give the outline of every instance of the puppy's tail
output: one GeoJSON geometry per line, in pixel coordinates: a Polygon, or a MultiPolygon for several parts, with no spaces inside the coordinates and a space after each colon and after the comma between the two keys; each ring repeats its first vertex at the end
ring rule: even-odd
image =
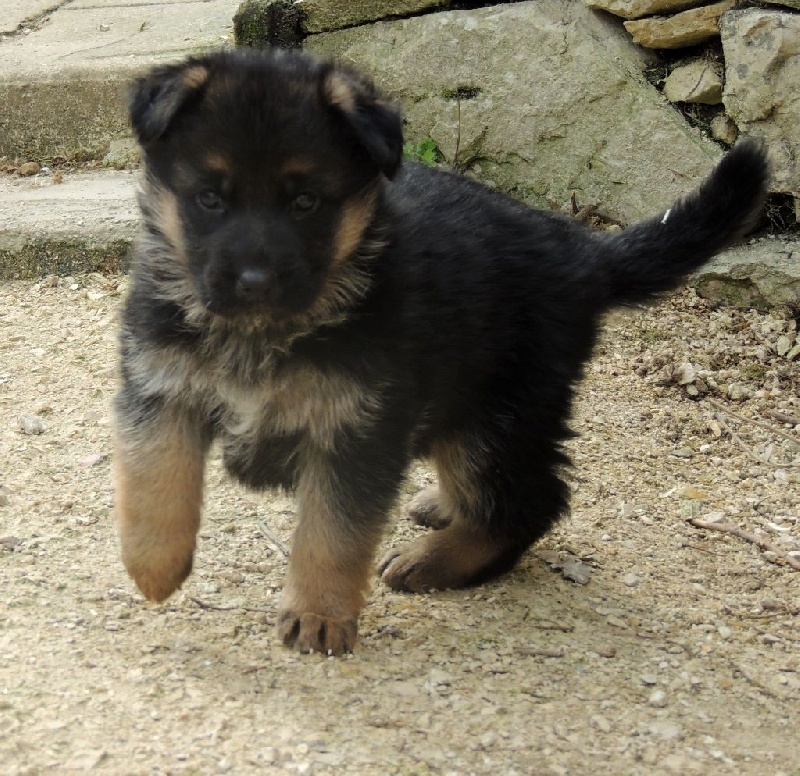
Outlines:
{"type": "Polygon", "coordinates": [[[765,148],[759,141],[749,139],[741,142],[725,156],[707,180],[695,191],[663,214],[636,224],[613,236],[609,236],[613,257],[606,267],[609,293],[608,304],[633,303],[676,287],[685,275],[698,268],[718,253],[733,244],[757,225],[761,217],[769,179],[769,170],[765,148]]]}

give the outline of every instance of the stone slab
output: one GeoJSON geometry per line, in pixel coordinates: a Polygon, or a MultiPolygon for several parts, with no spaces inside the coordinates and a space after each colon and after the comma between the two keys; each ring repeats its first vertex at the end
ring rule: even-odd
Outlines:
{"type": "Polygon", "coordinates": [[[429,11],[448,4],[449,0],[358,0],[304,0],[302,7],[307,19],[305,25],[306,32],[310,34],[354,26],[371,21],[429,11]]]}
{"type": "Polygon", "coordinates": [[[724,14],[721,21],[722,44],[725,56],[726,77],[723,98],[727,114],[734,120],[742,134],[764,137],[770,150],[773,176],[771,190],[788,194],[800,199],[800,14],[772,9],[749,8],[724,14]]]}
{"type": "Polygon", "coordinates": [[[653,15],[673,13],[684,9],[702,4],[706,0],[583,0],[587,6],[594,9],[603,10],[625,19],[631,20],[653,15]]]}
{"type": "Polygon", "coordinates": [[[561,208],[575,195],[578,206],[596,205],[602,214],[627,224],[660,211],[701,181],[719,157],[719,149],[687,126],[682,116],[643,79],[641,52],[615,22],[586,8],[582,3],[564,3],[559,0],[537,0],[469,11],[453,11],[311,36],[305,47],[337,58],[371,73],[381,87],[403,103],[408,140],[416,143],[426,138],[434,139],[446,162],[466,169],[484,181],[537,206],[561,208]]]}
{"type": "Polygon", "coordinates": [[[125,265],[125,258],[139,222],[135,193],[138,175],[128,172],[102,171],[102,172],[64,174],[62,183],[55,183],[52,174],[44,173],[30,178],[0,177],[0,280],[36,277],[48,274],[72,274],[89,271],[121,271],[125,265]]]}
{"type": "Polygon", "coordinates": [[[97,159],[105,156],[112,140],[126,135],[125,90],[130,78],[154,64],[181,59],[184,55],[231,44],[232,17],[238,5],[237,0],[164,0],[157,2],[78,0],[51,13],[49,20],[33,32],[0,40],[0,116],[0,155],[20,160],[97,159]]]}
{"type": "Polygon", "coordinates": [[[624,22],[624,26],[631,34],[637,44],[645,47],[659,49],[671,49],[695,46],[719,35],[719,18],[726,11],[734,6],[733,0],[722,0],[724,1],[679,12],[672,16],[654,17],[624,22]]]}
{"type": "Polygon", "coordinates": [[[717,257],[690,278],[690,283],[700,295],[720,304],[746,308],[753,307],[763,309],[774,306],[800,307],[800,240],[776,237],[755,240],[730,250],[717,257]]]}

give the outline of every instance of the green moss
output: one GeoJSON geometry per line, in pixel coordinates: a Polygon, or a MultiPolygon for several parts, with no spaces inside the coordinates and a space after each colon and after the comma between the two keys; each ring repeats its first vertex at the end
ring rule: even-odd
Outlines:
{"type": "Polygon", "coordinates": [[[300,46],[305,35],[303,22],[305,18],[302,8],[287,0],[247,0],[241,4],[234,17],[234,38],[237,46],[261,48],[275,45],[290,48],[296,48],[300,46]]]}

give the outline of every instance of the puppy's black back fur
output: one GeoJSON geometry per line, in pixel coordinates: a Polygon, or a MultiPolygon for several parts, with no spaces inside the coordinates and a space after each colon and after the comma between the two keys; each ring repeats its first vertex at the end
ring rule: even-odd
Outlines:
{"type": "Polygon", "coordinates": [[[473,440],[487,464],[471,471],[479,480],[483,511],[477,516],[508,548],[470,582],[477,582],[513,565],[525,547],[545,533],[567,506],[567,490],[557,473],[568,462],[558,442],[571,435],[567,424],[574,386],[594,345],[599,315],[614,305],[634,303],[675,287],[686,275],[753,227],[759,217],[768,179],[764,151],[757,142],[743,142],[729,154],[700,189],[662,214],[616,234],[593,231],[560,214],[533,210],[469,180],[453,174],[409,164],[386,189],[391,239],[376,266],[376,292],[353,323],[375,334],[397,315],[386,347],[401,374],[410,375],[422,422],[415,436],[416,454],[429,455],[436,439],[473,440]]]}

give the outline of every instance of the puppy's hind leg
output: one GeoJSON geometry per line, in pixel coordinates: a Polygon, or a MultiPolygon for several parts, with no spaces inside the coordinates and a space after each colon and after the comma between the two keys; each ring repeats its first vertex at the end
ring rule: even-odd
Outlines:
{"type": "Polygon", "coordinates": [[[426,490],[420,494],[426,513],[450,519],[443,528],[425,535],[411,544],[390,551],[381,562],[379,572],[384,582],[394,589],[421,592],[433,589],[458,588],[482,583],[511,569],[530,545],[544,534],[566,508],[567,490],[555,471],[558,464],[567,462],[556,446],[541,449],[531,456],[529,440],[505,438],[500,446],[488,446],[479,434],[435,446],[433,457],[439,477],[439,491],[426,490]]]}

